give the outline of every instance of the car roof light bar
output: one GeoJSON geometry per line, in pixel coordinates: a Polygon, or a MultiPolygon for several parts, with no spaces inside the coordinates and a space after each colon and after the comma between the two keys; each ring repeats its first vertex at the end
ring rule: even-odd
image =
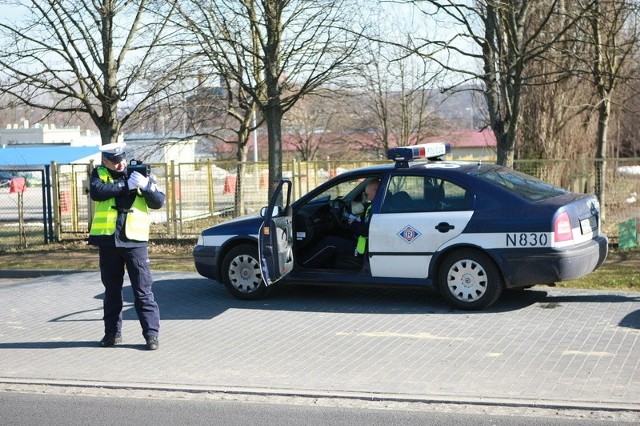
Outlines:
{"type": "Polygon", "coordinates": [[[392,148],[387,150],[387,158],[396,161],[396,167],[408,167],[409,161],[421,159],[427,159],[431,161],[441,160],[441,157],[451,152],[451,145],[446,142],[435,142],[420,145],[392,148]]]}

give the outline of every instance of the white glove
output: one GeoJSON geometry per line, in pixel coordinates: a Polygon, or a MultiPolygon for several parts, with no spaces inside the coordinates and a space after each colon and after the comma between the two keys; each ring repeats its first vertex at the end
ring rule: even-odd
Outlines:
{"type": "Polygon", "coordinates": [[[129,178],[127,182],[129,189],[133,189],[137,188],[142,189],[146,189],[149,183],[149,178],[143,175],[136,171],[134,171],[129,178]]]}
{"type": "Polygon", "coordinates": [[[129,190],[135,190],[137,187],[135,183],[131,177],[129,177],[129,179],[127,181],[127,185],[129,190]]]}
{"type": "Polygon", "coordinates": [[[358,216],[351,214],[350,213],[347,217],[347,221],[350,223],[355,222],[361,222],[361,218],[358,216]]]}

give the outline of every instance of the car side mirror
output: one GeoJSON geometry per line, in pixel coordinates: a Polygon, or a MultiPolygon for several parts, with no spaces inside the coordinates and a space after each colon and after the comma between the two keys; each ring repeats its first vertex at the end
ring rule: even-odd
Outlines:
{"type": "MultiPolygon", "coordinates": [[[[275,205],[272,212],[271,213],[271,217],[277,217],[281,216],[283,212],[283,208],[281,206],[275,205]]],[[[263,207],[260,211],[260,216],[264,218],[265,217],[266,217],[268,213],[268,209],[267,207],[263,207]]]]}

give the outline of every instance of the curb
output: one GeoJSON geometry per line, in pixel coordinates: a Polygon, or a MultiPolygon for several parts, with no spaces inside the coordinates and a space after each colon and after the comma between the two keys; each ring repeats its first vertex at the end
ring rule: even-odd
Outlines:
{"type": "Polygon", "coordinates": [[[92,270],[70,270],[66,269],[54,270],[20,270],[0,269],[0,278],[5,279],[15,279],[36,278],[60,275],[77,274],[75,273],[96,272],[92,270]]]}
{"type": "Polygon", "coordinates": [[[299,389],[253,388],[207,385],[201,386],[158,384],[148,384],[131,382],[121,383],[112,383],[88,381],[38,379],[13,379],[0,377],[0,389],[15,386],[22,386],[26,389],[45,386],[63,391],[76,390],[82,393],[118,394],[123,390],[143,392],[143,393],[156,392],[167,395],[174,393],[188,394],[194,396],[211,397],[215,395],[230,397],[247,398],[251,397],[260,398],[278,397],[283,398],[322,399],[376,403],[439,404],[459,406],[500,407],[534,409],[640,413],[640,405],[624,403],[598,403],[591,401],[573,401],[502,398],[462,398],[450,395],[424,395],[352,392],[344,391],[324,391],[299,389]]]}

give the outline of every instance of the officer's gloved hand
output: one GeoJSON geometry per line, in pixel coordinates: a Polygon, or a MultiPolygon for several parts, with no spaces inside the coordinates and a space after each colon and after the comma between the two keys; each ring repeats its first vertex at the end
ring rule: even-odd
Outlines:
{"type": "Polygon", "coordinates": [[[347,216],[346,218],[349,223],[356,222],[360,222],[361,220],[362,219],[358,216],[351,214],[347,214],[347,216]]]}
{"type": "Polygon", "coordinates": [[[136,189],[134,188],[144,189],[148,187],[149,183],[149,178],[136,171],[134,171],[129,178],[127,182],[129,189],[136,189]]]}
{"type": "Polygon", "coordinates": [[[127,184],[129,191],[137,189],[136,183],[132,177],[130,176],[127,181],[127,184]]]}

